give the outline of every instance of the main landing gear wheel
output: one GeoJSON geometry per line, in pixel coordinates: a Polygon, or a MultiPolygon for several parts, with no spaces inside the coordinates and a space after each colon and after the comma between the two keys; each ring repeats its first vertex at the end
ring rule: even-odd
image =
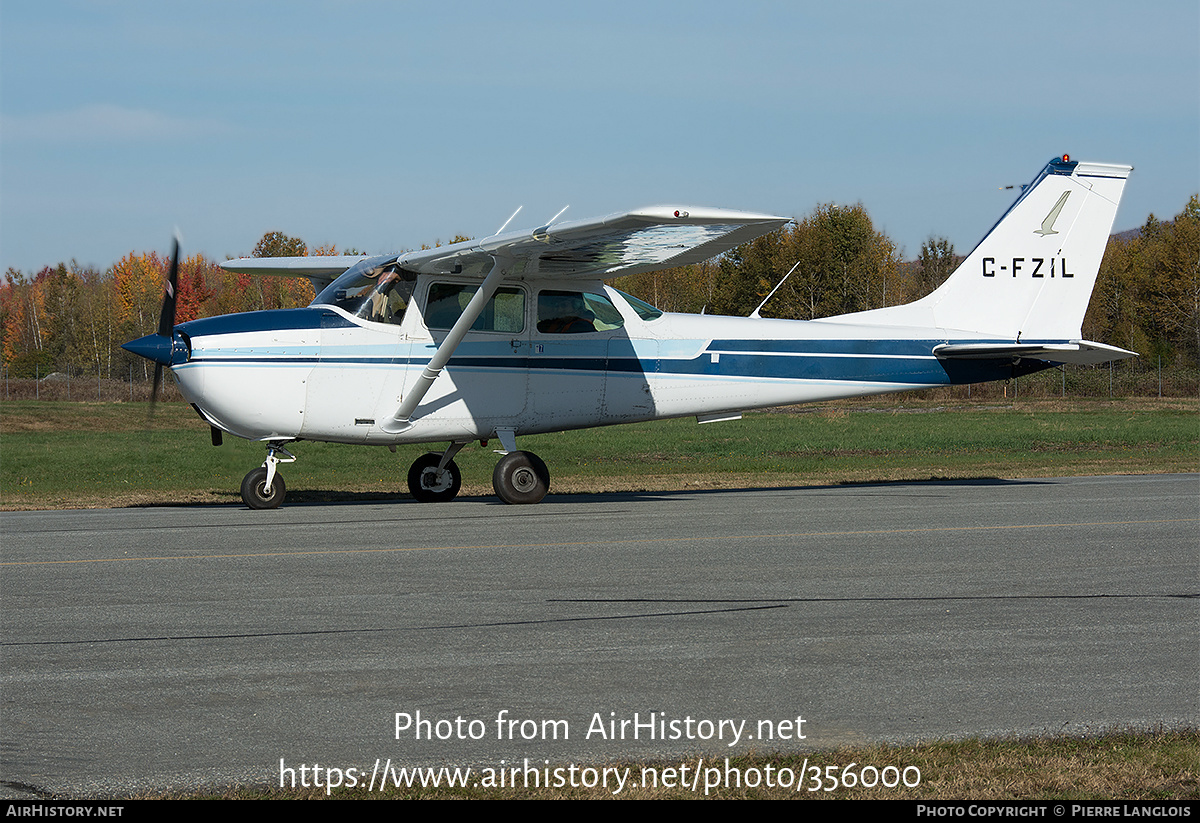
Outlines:
{"type": "Polygon", "coordinates": [[[505,455],[497,464],[493,473],[493,486],[496,493],[504,502],[511,504],[532,504],[540,502],[548,492],[550,479],[548,470],[544,462],[536,455],[530,452],[516,451],[505,455]]]}
{"type": "Polygon", "coordinates": [[[426,453],[413,462],[408,474],[408,484],[410,492],[416,500],[423,503],[434,502],[449,502],[455,498],[461,487],[461,473],[455,462],[451,460],[439,475],[437,468],[443,455],[435,453],[426,453]]]}
{"type": "Polygon", "coordinates": [[[243,500],[250,509],[273,509],[279,507],[286,495],[286,487],[282,477],[279,473],[275,473],[272,481],[270,494],[266,490],[267,469],[262,466],[249,472],[245,477],[241,485],[241,495],[243,500]]]}

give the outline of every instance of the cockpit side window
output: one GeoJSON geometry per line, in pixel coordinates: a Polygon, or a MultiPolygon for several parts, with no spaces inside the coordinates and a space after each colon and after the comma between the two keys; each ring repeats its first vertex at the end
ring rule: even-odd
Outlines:
{"type": "Polygon", "coordinates": [[[623,326],[624,319],[608,297],[602,294],[554,290],[539,291],[537,305],[538,315],[537,328],[539,332],[549,334],[576,334],[612,330],[623,326]]]}
{"type": "MultiPolygon", "coordinates": [[[[514,287],[502,287],[497,289],[472,326],[473,331],[520,333],[525,329],[525,295],[522,289],[514,287]]],[[[450,329],[464,311],[471,298],[477,290],[478,286],[450,283],[435,283],[430,286],[426,302],[425,315],[426,325],[431,329],[450,329]]]]}

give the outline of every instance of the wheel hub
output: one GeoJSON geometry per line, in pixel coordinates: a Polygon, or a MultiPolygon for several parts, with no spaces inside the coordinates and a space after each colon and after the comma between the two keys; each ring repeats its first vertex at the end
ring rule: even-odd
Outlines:
{"type": "Polygon", "coordinates": [[[438,472],[434,466],[423,470],[421,477],[421,484],[423,488],[435,492],[442,492],[447,490],[452,484],[452,477],[449,471],[438,472]]]}
{"type": "Polygon", "coordinates": [[[523,493],[527,493],[536,487],[538,480],[536,474],[531,468],[523,467],[514,472],[512,479],[513,484],[516,489],[523,493]]]}

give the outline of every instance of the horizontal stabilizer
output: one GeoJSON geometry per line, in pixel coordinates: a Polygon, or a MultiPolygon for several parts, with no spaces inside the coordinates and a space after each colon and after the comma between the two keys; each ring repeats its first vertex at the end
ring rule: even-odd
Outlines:
{"type": "Polygon", "coordinates": [[[1135,352],[1090,341],[1075,341],[1068,343],[1042,344],[1008,343],[988,343],[942,344],[933,349],[934,355],[942,359],[989,360],[1011,357],[1015,359],[1033,359],[1077,365],[1092,365],[1137,356],[1135,352]]]}

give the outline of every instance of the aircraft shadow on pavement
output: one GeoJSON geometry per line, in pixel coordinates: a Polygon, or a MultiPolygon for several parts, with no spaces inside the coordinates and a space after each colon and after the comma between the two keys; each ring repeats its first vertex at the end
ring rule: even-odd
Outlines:
{"type": "MultiPolygon", "coordinates": [[[[1051,479],[1010,479],[987,477],[981,478],[910,480],[835,483],[829,484],[781,486],[753,486],[664,490],[583,492],[549,493],[543,503],[643,501],[680,499],[713,494],[779,492],[808,492],[853,489],[896,489],[908,486],[921,489],[1040,485],[1052,483],[1051,479]]],[[[355,492],[338,489],[289,489],[289,505],[403,504],[419,504],[410,496],[401,492],[355,492]]],[[[230,499],[215,502],[169,501],[130,504],[128,508],[197,508],[242,505],[239,498],[230,494],[230,499]]],[[[508,507],[494,495],[464,495],[457,496],[456,501],[491,504],[508,507]]],[[[445,506],[430,506],[430,511],[446,513],[445,506]]]]}

